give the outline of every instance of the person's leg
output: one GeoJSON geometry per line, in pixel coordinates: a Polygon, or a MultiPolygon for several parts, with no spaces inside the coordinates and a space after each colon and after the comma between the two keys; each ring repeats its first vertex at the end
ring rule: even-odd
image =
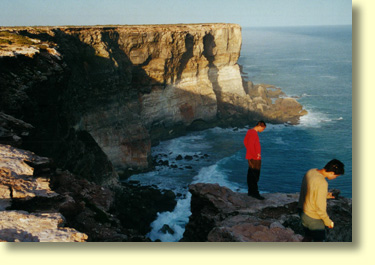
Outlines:
{"type": "Polygon", "coordinates": [[[258,188],[258,184],[257,184],[259,179],[260,171],[250,167],[248,168],[247,179],[248,191],[248,195],[258,195],[259,193],[258,188]]]}
{"type": "Polygon", "coordinates": [[[303,239],[302,242],[312,242],[313,238],[312,237],[311,232],[308,228],[304,227],[303,226],[304,230],[304,234],[305,234],[303,239]]]}
{"type": "Polygon", "coordinates": [[[258,185],[258,183],[260,176],[261,160],[254,160],[250,159],[252,160],[248,160],[248,165],[249,165],[247,177],[248,191],[248,195],[252,195],[259,196],[258,185]]]}
{"type": "MultiPolygon", "coordinates": [[[[301,214],[301,221],[305,231],[305,235],[306,239],[310,239],[315,242],[320,242],[325,241],[325,226],[323,220],[319,219],[315,219],[310,217],[303,212],[301,214]]],[[[308,241],[303,241],[306,242],[308,241]]]]}
{"type": "Polygon", "coordinates": [[[312,238],[314,242],[321,242],[325,241],[326,237],[325,233],[325,229],[323,230],[312,230],[311,232],[312,238]]]}

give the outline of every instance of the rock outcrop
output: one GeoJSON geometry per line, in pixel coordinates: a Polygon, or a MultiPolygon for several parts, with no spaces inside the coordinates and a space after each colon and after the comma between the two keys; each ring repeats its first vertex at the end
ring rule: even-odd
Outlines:
{"type": "Polygon", "coordinates": [[[4,144],[8,144],[14,146],[21,146],[23,142],[23,138],[28,137],[30,133],[34,128],[32,125],[24,122],[22,120],[16,119],[13,117],[0,112],[0,143],[4,144]]]}
{"type": "Polygon", "coordinates": [[[20,200],[30,200],[33,198],[52,198],[59,195],[50,189],[48,180],[44,177],[34,177],[34,169],[28,164],[41,165],[49,165],[49,159],[39,157],[30,152],[18,149],[8,146],[0,145],[0,241],[31,242],[85,242],[88,236],[71,228],[63,227],[65,222],[61,214],[57,212],[50,213],[31,213],[24,211],[4,211],[11,206],[13,201],[20,200]]]}
{"type": "Polygon", "coordinates": [[[62,227],[64,220],[61,214],[57,213],[45,213],[37,214],[20,211],[0,211],[0,242],[85,242],[87,239],[87,235],[79,232],[72,228],[62,227]]]}
{"type": "MultiPolygon", "coordinates": [[[[187,225],[182,241],[195,242],[301,242],[303,238],[303,231],[297,211],[297,207],[299,194],[283,194],[279,193],[269,194],[261,194],[266,198],[263,202],[250,197],[243,193],[236,193],[225,187],[222,187],[216,184],[207,184],[199,183],[188,186],[192,195],[191,206],[192,214],[187,225]]],[[[352,208],[351,199],[337,197],[336,199],[328,201],[328,213],[335,222],[335,228],[327,231],[327,241],[332,242],[352,242],[352,208]]]]}
{"type": "MultiPolygon", "coordinates": [[[[144,235],[150,231],[150,224],[156,217],[158,212],[172,210],[176,204],[174,192],[169,191],[160,191],[151,187],[143,187],[128,185],[112,184],[110,188],[96,184],[82,177],[56,167],[54,161],[48,158],[39,156],[34,153],[13,146],[0,144],[0,241],[18,241],[23,242],[36,241],[40,242],[91,241],[117,241],[150,241],[144,235]]],[[[10,116],[5,116],[6,120],[7,129],[11,133],[15,133],[20,128],[24,128],[25,123],[10,116]]],[[[27,123],[26,128],[35,128],[27,123]]],[[[18,141],[13,142],[14,146],[18,146],[18,141]]],[[[91,166],[90,164],[81,166],[91,166]]]]}
{"type": "Polygon", "coordinates": [[[53,163],[49,158],[40,157],[31,152],[6,145],[0,145],[0,241],[35,242],[80,242],[84,241],[109,242],[134,241],[150,241],[144,235],[150,231],[150,223],[157,217],[157,212],[173,210],[176,204],[174,192],[162,191],[148,187],[119,186],[104,187],[76,176],[67,171],[56,170],[53,163]]]}
{"type": "Polygon", "coordinates": [[[161,140],[178,136],[192,129],[202,129],[214,126],[243,125],[261,119],[277,123],[297,123],[300,116],[305,114],[300,104],[293,99],[280,98],[274,102],[267,97],[272,94],[270,89],[257,89],[257,94],[245,81],[245,89],[237,61],[240,55],[241,41],[241,27],[235,24],[195,24],[189,25],[100,26],[92,27],[48,27],[0,28],[0,80],[2,87],[0,94],[1,111],[34,125],[35,129],[30,140],[26,142],[27,148],[46,156],[57,158],[56,163],[64,166],[74,173],[87,176],[98,183],[106,182],[99,177],[106,175],[105,179],[117,178],[116,172],[125,175],[148,169],[152,164],[150,154],[151,146],[161,140]],[[104,168],[86,172],[79,164],[78,155],[87,159],[84,163],[101,164],[104,168]],[[103,163],[106,156],[117,171],[112,170],[109,164],[103,163]],[[92,153],[92,149],[103,150],[92,153]]]}

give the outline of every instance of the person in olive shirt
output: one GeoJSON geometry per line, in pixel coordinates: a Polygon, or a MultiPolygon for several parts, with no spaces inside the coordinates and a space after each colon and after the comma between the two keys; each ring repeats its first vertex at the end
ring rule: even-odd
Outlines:
{"type": "Polygon", "coordinates": [[[304,241],[325,241],[326,236],[325,233],[325,226],[332,228],[334,227],[334,223],[329,217],[327,213],[327,199],[335,198],[328,191],[328,183],[325,179],[332,180],[343,174],[344,174],[344,165],[341,161],[334,159],[329,161],[323,169],[310,169],[305,175],[302,182],[298,206],[300,213],[301,221],[305,231],[305,236],[304,241]]]}

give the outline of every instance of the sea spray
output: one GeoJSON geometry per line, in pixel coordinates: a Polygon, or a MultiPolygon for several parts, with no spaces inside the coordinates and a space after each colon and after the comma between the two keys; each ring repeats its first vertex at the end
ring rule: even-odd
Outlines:
{"type": "Polygon", "coordinates": [[[191,194],[187,191],[185,198],[179,199],[175,208],[172,212],[168,212],[158,213],[156,220],[151,223],[151,232],[147,236],[153,241],[159,240],[163,242],[175,242],[180,240],[183,236],[185,230],[185,226],[189,220],[189,216],[191,215],[190,208],[191,194]],[[168,228],[167,230],[163,230],[164,226],[168,228]]]}

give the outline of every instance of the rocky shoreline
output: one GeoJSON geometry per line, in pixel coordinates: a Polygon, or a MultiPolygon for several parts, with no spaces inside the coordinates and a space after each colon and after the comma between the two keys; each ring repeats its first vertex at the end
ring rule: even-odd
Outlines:
{"type": "MultiPolygon", "coordinates": [[[[142,187],[129,184],[104,187],[75,176],[69,172],[54,168],[51,159],[37,156],[33,153],[7,145],[0,145],[0,241],[11,242],[151,242],[145,235],[150,231],[150,223],[156,218],[157,212],[172,211],[176,205],[175,194],[170,191],[160,191],[151,187],[142,187]]],[[[197,183],[189,186],[189,191],[192,195],[191,204],[191,214],[181,242],[301,242],[304,234],[297,211],[298,193],[292,194],[275,193],[271,194],[262,194],[267,200],[260,201],[241,193],[234,192],[227,188],[214,184],[197,183]]],[[[327,230],[327,242],[352,242],[352,199],[339,197],[339,191],[333,190],[336,198],[328,201],[328,213],[335,222],[335,228],[327,230]]],[[[172,232],[166,224],[161,231],[168,234],[172,232]]]]}
{"type": "MultiPolygon", "coordinates": [[[[266,199],[261,201],[248,196],[244,193],[236,193],[225,187],[222,187],[217,184],[209,184],[199,183],[188,186],[192,195],[191,206],[192,214],[186,227],[184,235],[181,241],[186,242],[301,242],[304,234],[303,230],[297,210],[299,194],[286,194],[282,193],[262,194],[266,199]]],[[[339,196],[339,191],[335,190],[334,193],[336,198],[328,201],[327,210],[329,215],[335,222],[335,229],[327,229],[327,242],[352,242],[352,200],[339,196]]]]}
{"type": "Polygon", "coordinates": [[[53,159],[39,156],[33,152],[22,149],[22,144],[30,134],[34,126],[13,117],[0,113],[0,137],[1,141],[8,144],[0,144],[0,241],[15,242],[121,242],[147,242],[151,241],[145,236],[150,230],[150,224],[156,217],[158,212],[173,210],[176,204],[174,192],[168,191],[160,191],[154,187],[143,187],[127,184],[121,184],[117,181],[106,182],[106,185],[98,184],[82,176],[76,175],[65,169],[58,168],[53,159]]]}
{"type": "Polygon", "coordinates": [[[150,229],[149,224],[156,218],[157,212],[173,210],[176,204],[174,192],[166,191],[161,191],[151,187],[140,187],[120,184],[107,187],[102,186],[76,176],[69,172],[54,167],[50,159],[38,156],[33,153],[7,145],[0,145],[0,241],[17,242],[122,242],[147,242],[151,241],[145,236],[150,229]],[[34,166],[38,165],[39,170],[34,166]]]}
{"type": "MultiPolygon", "coordinates": [[[[16,146],[0,144],[0,240],[11,242],[83,242],[87,241],[104,242],[151,242],[145,235],[150,231],[150,223],[155,220],[158,212],[172,211],[176,205],[176,195],[170,191],[161,191],[152,187],[141,187],[130,183],[121,185],[117,182],[109,186],[98,185],[86,179],[56,167],[53,160],[16,147],[22,142],[22,138],[27,136],[26,131],[34,127],[17,119],[4,115],[0,115],[2,125],[7,125],[7,140],[16,146]],[[11,129],[11,124],[16,125],[17,130],[11,129]]],[[[181,242],[301,242],[303,232],[297,212],[298,194],[263,194],[267,199],[262,202],[241,193],[237,193],[219,185],[198,183],[190,186],[188,191],[192,194],[191,205],[191,215],[181,242]]],[[[335,222],[335,228],[327,231],[328,242],[352,242],[352,199],[340,197],[338,191],[333,191],[337,199],[328,201],[328,213],[335,222]]],[[[176,159],[195,159],[195,156],[187,157],[177,156],[176,159]]],[[[166,225],[161,232],[172,233],[166,225]]],[[[210,155],[202,155],[200,159],[207,159],[210,155]]],[[[157,163],[166,164],[162,159],[157,163]]]]}
{"type": "Polygon", "coordinates": [[[306,112],[295,99],[285,97],[281,90],[275,86],[263,84],[256,85],[242,78],[238,63],[242,39],[239,24],[212,24],[128,26],[79,27],[0,27],[0,141],[1,158],[0,211],[0,241],[150,241],[145,236],[158,212],[173,210],[176,203],[175,196],[171,191],[160,191],[155,188],[121,184],[118,180],[139,172],[152,170],[155,165],[170,162],[151,157],[151,147],[163,140],[173,138],[194,130],[201,130],[217,126],[226,127],[243,126],[260,119],[274,123],[287,123],[296,124],[306,112]],[[33,230],[42,218],[51,225],[39,231],[33,230]],[[18,220],[28,220],[26,227],[18,220]]]}

